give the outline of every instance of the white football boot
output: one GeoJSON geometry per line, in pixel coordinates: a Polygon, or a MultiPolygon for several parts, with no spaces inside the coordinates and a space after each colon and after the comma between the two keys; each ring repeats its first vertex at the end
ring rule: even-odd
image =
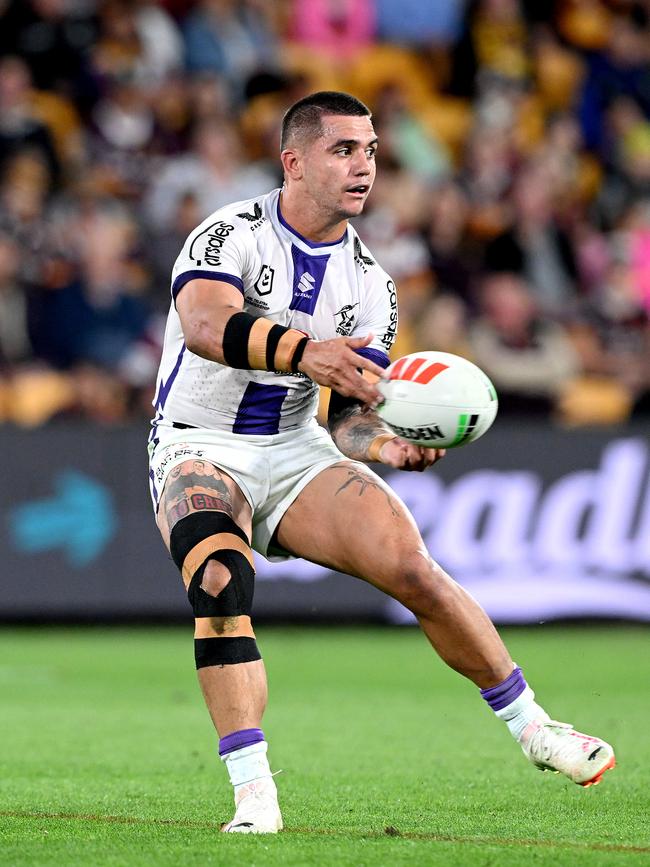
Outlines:
{"type": "Polygon", "coordinates": [[[271,776],[249,782],[237,787],[235,798],[236,811],[232,820],[221,827],[221,831],[227,833],[263,834],[276,833],[283,828],[282,818],[277,798],[277,791],[275,783],[271,776]]]}
{"type": "Polygon", "coordinates": [[[550,770],[556,773],[562,773],[575,783],[584,787],[598,784],[606,771],[615,767],[616,762],[613,747],[600,739],[576,732],[570,724],[552,721],[535,721],[529,724],[520,739],[523,752],[536,767],[543,771],[550,770]]]}

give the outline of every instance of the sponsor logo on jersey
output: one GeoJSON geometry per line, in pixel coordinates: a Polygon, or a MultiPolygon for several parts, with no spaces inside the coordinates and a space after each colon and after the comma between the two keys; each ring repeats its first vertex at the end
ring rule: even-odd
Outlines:
{"type": "Polygon", "coordinates": [[[263,263],[261,270],[253,287],[258,295],[263,296],[270,294],[272,292],[275,269],[263,263]]]}
{"type": "Polygon", "coordinates": [[[292,286],[292,298],[289,309],[303,312],[313,316],[324,279],[328,262],[330,258],[329,254],[323,255],[312,255],[301,250],[296,245],[292,245],[292,256],[294,268],[292,286]]]}
{"type": "Polygon", "coordinates": [[[270,309],[267,303],[256,298],[250,295],[246,294],[244,297],[247,304],[248,304],[258,309],[266,311],[270,309]]]}
{"type": "Polygon", "coordinates": [[[390,350],[396,336],[398,316],[397,307],[397,297],[395,284],[393,280],[388,280],[387,285],[387,289],[389,296],[390,312],[389,323],[387,328],[380,340],[386,351],[390,350]]]}
{"type": "Polygon", "coordinates": [[[358,303],[345,305],[338,311],[334,315],[336,326],[336,333],[347,337],[352,331],[356,317],[356,313],[352,312],[360,304],[358,303]]]}
{"type": "Polygon", "coordinates": [[[391,424],[391,428],[399,435],[407,439],[423,439],[428,440],[432,439],[443,438],[444,435],[439,426],[435,424],[428,426],[422,426],[414,428],[408,427],[403,427],[391,424]]]}
{"type": "Polygon", "coordinates": [[[358,237],[356,237],[354,243],[354,257],[355,261],[361,268],[364,273],[367,273],[368,269],[376,264],[372,258],[363,255],[361,243],[358,237]]]}
{"type": "Polygon", "coordinates": [[[195,261],[198,266],[204,263],[213,267],[221,265],[221,253],[224,242],[234,229],[234,226],[223,221],[219,221],[204,229],[192,242],[189,252],[190,258],[195,261]],[[203,246],[203,253],[199,252],[203,246]]]}
{"type": "Polygon", "coordinates": [[[260,203],[256,202],[253,207],[253,212],[243,212],[236,215],[236,216],[249,222],[251,231],[254,231],[264,223],[266,218],[262,216],[262,209],[260,203]]]}
{"type": "Polygon", "coordinates": [[[304,272],[299,280],[297,288],[300,297],[311,300],[314,287],[316,282],[314,277],[308,272],[304,272]]]}

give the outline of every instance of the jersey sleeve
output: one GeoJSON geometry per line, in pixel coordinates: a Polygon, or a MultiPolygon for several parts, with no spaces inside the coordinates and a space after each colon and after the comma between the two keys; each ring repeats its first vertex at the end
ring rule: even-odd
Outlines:
{"type": "Polygon", "coordinates": [[[189,235],[173,267],[171,291],[174,304],[179,293],[185,284],[194,279],[210,279],[231,284],[244,293],[244,281],[250,268],[251,254],[251,232],[235,217],[225,216],[217,212],[207,219],[189,235]]]}
{"type": "Polygon", "coordinates": [[[397,297],[395,284],[388,274],[375,264],[365,275],[365,297],[360,315],[350,336],[359,337],[371,333],[375,336],[367,347],[356,351],[385,369],[390,363],[389,352],[396,338],[398,319],[397,297]]]}

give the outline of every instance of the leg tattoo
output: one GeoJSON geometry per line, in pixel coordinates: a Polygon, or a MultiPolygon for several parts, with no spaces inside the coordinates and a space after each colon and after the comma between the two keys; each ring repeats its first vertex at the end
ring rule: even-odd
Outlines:
{"type": "Polygon", "coordinates": [[[359,485],[358,496],[361,497],[368,488],[373,488],[382,492],[386,498],[393,516],[397,516],[398,512],[394,505],[393,498],[373,477],[355,469],[347,469],[346,471],[348,476],[347,480],[341,485],[335,493],[336,496],[347,488],[356,483],[359,485]]]}
{"type": "Polygon", "coordinates": [[[232,499],[228,488],[222,478],[220,471],[212,464],[198,460],[189,465],[179,465],[172,470],[164,493],[164,509],[170,531],[179,520],[192,512],[211,510],[223,512],[232,517],[232,499]]]}

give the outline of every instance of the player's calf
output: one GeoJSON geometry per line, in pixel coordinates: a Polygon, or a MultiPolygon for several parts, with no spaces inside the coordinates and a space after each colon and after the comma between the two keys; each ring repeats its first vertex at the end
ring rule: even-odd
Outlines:
{"type": "MultiPolygon", "coordinates": [[[[212,668],[215,677],[223,674],[214,668],[233,667],[233,671],[243,663],[253,663],[261,659],[251,622],[254,581],[253,556],[246,535],[229,515],[218,511],[191,513],[175,524],[170,533],[170,553],[181,571],[195,618],[195,660],[202,679],[204,669],[212,668]]],[[[220,739],[220,755],[226,765],[233,786],[236,810],[233,820],[225,825],[223,830],[230,833],[275,833],[283,827],[276,791],[267,757],[267,744],[260,728],[240,728],[230,732],[227,727],[225,736],[220,739]]],[[[244,704],[251,701],[250,697],[240,695],[244,704]]],[[[201,680],[207,700],[206,684],[201,680]]]]}

